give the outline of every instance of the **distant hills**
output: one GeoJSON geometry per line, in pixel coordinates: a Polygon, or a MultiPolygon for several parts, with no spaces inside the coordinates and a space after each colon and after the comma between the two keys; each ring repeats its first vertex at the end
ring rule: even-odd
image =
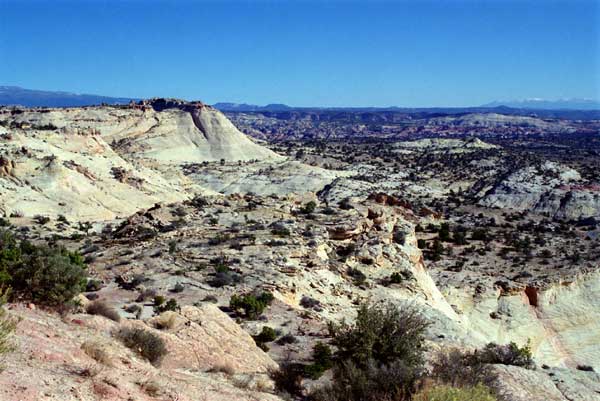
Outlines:
{"type": "Polygon", "coordinates": [[[125,104],[138,99],[112,97],[86,94],[77,94],[68,92],[35,90],[27,89],[16,86],[0,86],[0,105],[19,105],[29,107],[70,107],[96,105],[104,103],[111,104],[125,104]]]}
{"type": "Polygon", "coordinates": [[[502,101],[495,101],[484,105],[481,107],[499,107],[503,106],[512,108],[523,109],[546,110],[600,110],[600,102],[590,99],[561,99],[557,100],[535,99],[522,99],[524,100],[502,101]]]}
{"type": "MultiPolygon", "coordinates": [[[[417,113],[421,112],[451,114],[482,112],[492,112],[508,114],[535,114],[541,117],[563,117],[564,112],[573,119],[579,117],[577,111],[587,112],[580,117],[585,118],[590,111],[596,116],[600,109],[600,102],[589,99],[565,99],[555,100],[533,99],[502,101],[496,101],[477,107],[427,107],[412,108],[391,106],[387,107],[294,107],[278,103],[261,106],[252,104],[220,102],[212,106],[224,112],[265,112],[278,113],[296,111],[316,111],[371,112],[388,112],[417,113]]],[[[0,86],[0,105],[19,105],[29,107],[71,107],[107,104],[124,104],[140,99],[112,97],[89,94],[80,94],[58,91],[48,91],[28,89],[16,86],[0,86]]]]}
{"type": "Polygon", "coordinates": [[[212,106],[221,111],[250,111],[254,112],[261,111],[283,111],[292,110],[293,108],[284,104],[270,104],[263,106],[261,106],[243,103],[234,103],[220,102],[215,104],[212,106]]]}

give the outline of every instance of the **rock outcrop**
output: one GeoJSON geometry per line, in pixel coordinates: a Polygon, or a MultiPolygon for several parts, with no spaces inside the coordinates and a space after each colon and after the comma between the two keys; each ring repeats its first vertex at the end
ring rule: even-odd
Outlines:
{"type": "Polygon", "coordinates": [[[479,203],[484,206],[522,211],[527,210],[560,219],[573,220],[583,218],[600,216],[600,186],[596,183],[584,182],[576,170],[548,161],[542,164],[525,167],[511,174],[496,184],[482,199],[479,203]]]}

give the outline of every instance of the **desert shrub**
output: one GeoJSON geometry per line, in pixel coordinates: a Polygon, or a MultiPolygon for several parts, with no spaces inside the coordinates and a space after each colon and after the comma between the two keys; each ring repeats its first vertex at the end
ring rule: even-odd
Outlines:
{"type": "Polygon", "coordinates": [[[439,385],[425,388],[413,396],[413,401],[495,401],[497,400],[488,387],[482,384],[478,384],[474,386],[464,387],[453,387],[446,385],[439,385]]]}
{"type": "Polygon", "coordinates": [[[84,260],[80,254],[58,247],[38,246],[25,241],[17,241],[9,231],[0,232],[0,285],[10,286],[14,291],[14,295],[35,301],[36,303],[55,306],[63,304],[69,301],[76,295],[85,289],[87,281],[84,260]]]}
{"type": "Polygon", "coordinates": [[[578,365],[576,366],[577,370],[592,372],[595,372],[594,368],[592,366],[588,365],[578,365]]]}
{"type": "Polygon", "coordinates": [[[316,390],[312,395],[316,401],[371,401],[386,399],[395,400],[408,400],[414,392],[416,384],[423,374],[425,332],[429,324],[413,306],[398,307],[391,304],[380,305],[367,303],[360,305],[356,320],[352,325],[344,322],[338,325],[330,323],[329,328],[332,339],[331,344],[337,347],[332,383],[316,390]]]}
{"type": "Polygon", "coordinates": [[[389,400],[398,401],[409,400],[414,389],[415,379],[420,372],[415,371],[415,367],[408,366],[402,361],[398,360],[386,365],[379,364],[373,360],[369,361],[366,366],[360,367],[350,360],[346,360],[334,366],[332,383],[319,388],[311,394],[311,398],[316,401],[374,401],[389,400]]]}
{"type": "Polygon", "coordinates": [[[438,233],[440,242],[441,241],[450,241],[450,231],[449,224],[447,223],[442,223],[440,227],[438,233]]]}
{"type": "Polygon", "coordinates": [[[153,299],[153,302],[155,307],[163,305],[166,301],[166,299],[164,296],[160,295],[155,295],[153,299]]]}
{"type": "Polygon", "coordinates": [[[341,256],[345,258],[353,254],[356,250],[356,244],[352,242],[345,246],[341,246],[337,247],[336,252],[339,256],[341,256]]]}
{"type": "Polygon", "coordinates": [[[424,335],[429,324],[413,306],[398,307],[391,304],[381,305],[363,303],[359,308],[356,320],[353,324],[349,324],[344,321],[339,325],[329,324],[329,331],[332,337],[332,344],[339,348],[335,356],[344,360],[351,360],[360,366],[364,366],[372,359],[380,363],[385,364],[395,360],[401,360],[410,365],[417,366],[423,362],[424,335]]]}
{"type": "Polygon", "coordinates": [[[163,297],[161,302],[157,304],[157,301],[156,303],[158,297],[155,297],[155,302],[154,309],[155,313],[162,313],[168,311],[178,311],[180,308],[177,302],[174,298],[170,298],[169,300],[165,302],[163,297]]]}
{"type": "Polygon", "coordinates": [[[299,363],[293,362],[286,360],[281,363],[278,369],[270,371],[270,377],[274,382],[277,389],[294,396],[299,396],[302,392],[302,381],[304,373],[304,365],[299,363]]]}
{"type": "Polygon", "coordinates": [[[401,283],[403,280],[403,279],[402,275],[398,272],[395,272],[391,274],[389,279],[390,283],[397,284],[401,283]]]}
{"type": "Polygon", "coordinates": [[[274,341],[277,337],[277,334],[273,328],[264,325],[260,333],[256,336],[254,338],[257,343],[265,343],[274,341]]]}
{"type": "Polygon", "coordinates": [[[349,276],[353,279],[353,283],[356,285],[361,285],[365,283],[367,278],[365,274],[361,271],[359,269],[353,268],[348,268],[347,272],[349,276]]]}
{"type": "Polygon", "coordinates": [[[395,233],[394,231],[393,238],[394,242],[401,245],[404,245],[406,241],[406,233],[402,231],[396,231],[395,233]]]}
{"type": "Polygon", "coordinates": [[[199,210],[201,210],[208,206],[209,204],[208,200],[200,195],[195,195],[193,198],[185,202],[188,204],[199,210]]]}
{"type": "Polygon", "coordinates": [[[129,327],[124,327],[119,330],[116,337],[127,347],[135,351],[154,365],[159,365],[162,360],[168,353],[164,341],[156,334],[146,329],[129,327]]]}
{"type": "Polygon", "coordinates": [[[468,351],[463,351],[456,349],[438,352],[432,363],[431,376],[438,381],[455,386],[473,386],[479,383],[490,385],[495,381],[496,375],[491,368],[491,364],[501,364],[518,366],[530,369],[534,367],[529,344],[521,347],[512,342],[505,345],[499,345],[492,343],[488,344],[482,350],[468,351]],[[460,372],[459,376],[456,372],[460,372]]]}
{"type": "Polygon", "coordinates": [[[117,310],[108,305],[105,301],[101,300],[97,300],[87,304],[85,309],[88,314],[104,316],[105,317],[116,322],[119,322],[121,318],[117,310]]]}
{"type": "Polygon", "coordinates": [[[300,305],[306,308],[312,308],[320,306],[320,301],[314,298],[307,296],[303,296],[300,301],[300,305]]]}
{"type": "Polygon", "coordinates": [[[177,320],[177,315],[173,313],[162,313],[158,318],[154,320],[154,327],[160,330],[165,330],[172,329],[176,326],[177,320]]]}
{"type": "Polygon", "coordinates": [[[230,308],[236,311],[241,310],[246,318],[251,319],[256,319],[273,300],[273,295],[269,292],[264,292],[257,296],[251,294],[247,294],[239,296],[234,294],[230,300],[230,308]]]}
{"type": "MultiPolygon", "coordinates": [[[[0,288],[0,361],[4,355],[14,350],[14,345],[12,339],[13,334],[16,327],[17,320],[11,317],[8,313],[4,308],[6,302],[9,294],[9,290],[4,290],[0,288]]],[[[2,369],[0,365],[0,371],[2,369]]]]}
{"type": "Polygon", "coordinates": [[[304,205],[300,210],[301,213],[304,214],[309,214],[313,213],[316,208],[316,204],[314,201],[310,201],[304,205]]]}
{"type": "Polygon", "coordinates": [[[288,333],[282,336],[277,340],[277,344],[281,345],[292,344],[298,342],[298,340],[295,336],[290,333],[288,333]]]}
{"type": "Polygon", "coordinates": [[[354,208],[351,204],[349,198],[343,198],[338,204],[339,208],[343,210],[349,210],[354,208]]]}
{"type": "Polygon", "coordinates": [[[281,226],[276,226],[278,227],[274,227],[271,231],[272,234],[277,236],[284,237],[290,236],[291,232],[290,231],[287,227],[281,226]]]}
{"type": "Polygon", "coordinates": [[[91,292],[99,291],[102,287],[102,283],[100,280],[94,279],[90,279],[92,280],[87,281],[86,286],[86,291],[91,292]]]}
{"type": "Polygon", "coordinates": [[[90,357],[96,361],[104,365],[111,366],[112,362],[110,355],[105,346],[97,342],[89,341],[83,342],[80,348],[90,357]]]}
{"type": "Polygon", "coordinates": [[[441,350],[436,354],[431,363],[431,377],[435,379],[439,382],[448,384],[454,386],[472,386],[479,383],[490,384],[494,381],[495,375],[488,364],[483,363],[475,356],[473,352],[466,351],[462,351],[458,349],[441,350]]]}
{"type": "Polygon", "coordinates": [[[318,342],[314,345],[312,355],[313,363],[305,366],[304,372],[306,376],[310,378],[315,380],[322,376],[322,374],[333,366],[333,354],[331,349],[328,345],[321,342],[318,342]]]}
{"type": "Polygon", "coordinates": [[[526,368],[534,368],[534,363],[532,358],[532,354],[529,342],[521,348],[515,342],[510,342],[509,344],[503,345],[492,343],[487,344],[482,350],[478,351],[474,354],[474,358],[482,363],[493,364],[500,364],[518,366],[526,368]]]}
{"type": "Polygon", "coordinates": [[[489,235],[486,229],[480,229],[482,228],[478,229],[475,229],[472,234],[471,237],[473,240],[484,241],[488,241],[489,239],[489,235]]]}
{"type": "Polygon", "coordinates": [[[241,276],[235,273],[228,269],[225,271],[217,271],[208,283],[211,287],[219,288],[230,285],[233,285],[241,281],[241,276]]]}
{"type": "Polygon", "coordinates": [[[35,215],[33,218],[34,221],[40,225],[44,225],[47,224],[50,220],[50,218],[46,216],[39,215],[35,215]]]}

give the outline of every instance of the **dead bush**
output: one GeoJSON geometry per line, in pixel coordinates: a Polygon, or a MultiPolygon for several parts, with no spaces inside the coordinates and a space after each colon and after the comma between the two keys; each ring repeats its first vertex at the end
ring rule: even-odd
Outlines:
{"type": "Polygon", "coordinates": [[[89,303],[86,307],[86,311],[88,314],[104,316],[105,317],[116,322],[119,322],[121,318],[117,310],[108,305],[105,301],[101,300],[97,300],[89,303]]]}

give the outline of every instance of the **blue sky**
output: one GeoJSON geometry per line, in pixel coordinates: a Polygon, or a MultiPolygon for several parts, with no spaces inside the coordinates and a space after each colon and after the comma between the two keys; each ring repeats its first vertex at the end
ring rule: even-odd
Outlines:
{"type": "Polygon", "coordinates": [[[511,0],[331,1],[108,1],[76,0],[68,1],[0,0],[0,85],[17,85],[29,88],[136,97],[166,96],[202,100],[210,103],[225,101],[261,104],[280,102],[298,106],[458,106],[477,105],[499,99],[584,97],[600,99],[600,1],[511,0]]]}

